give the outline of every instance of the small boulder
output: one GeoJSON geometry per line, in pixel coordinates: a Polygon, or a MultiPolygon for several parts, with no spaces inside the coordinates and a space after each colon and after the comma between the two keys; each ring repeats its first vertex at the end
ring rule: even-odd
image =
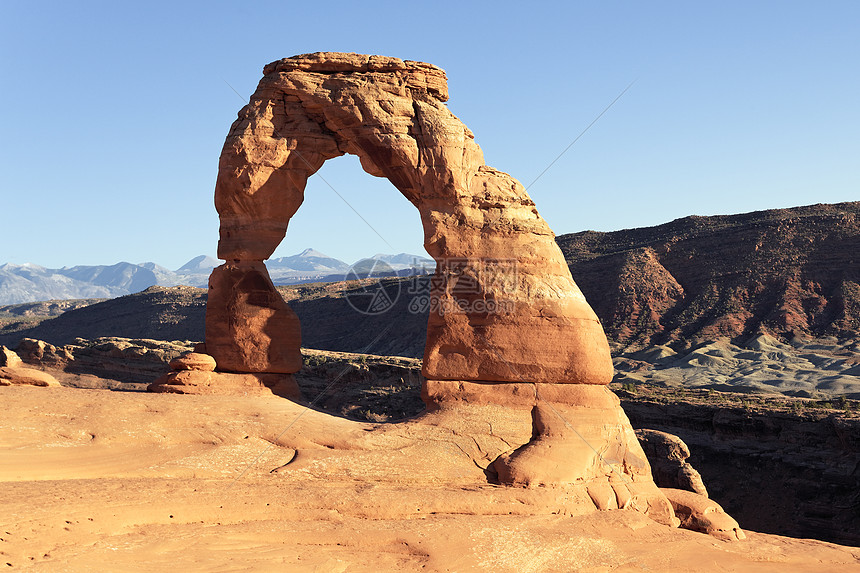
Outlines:
{"type": "Polygon", "coordinates": [[[211,372],[215,370],[216,366],[216,362],[214,358],[207,354],[195,352],[189,352],[177,357],[170,361],[169,366],[174,371],[193,370],[198,371],[211,372]]]}
{"type": "Polygon", "coordinates": [[[680,527],[689,530],[705,533],[723,541],[733,541],[742,540],[747,537],[735,519],[726,513],[720,505],[707,497],[689,491],[671,488],[659,488],[673,506],[676,516],[680,521],[680,527]]]}
{"type": "Polygon", "coordinates": [[[685,460],[691,455],[688,446],[677,436],[661,431],[649,429],[637,429],[635,433],[642,447],[651,466],[653,479],[660,488],[676,488],[691,491],[707,497],[708,492],[698,471],[685,460]]]}

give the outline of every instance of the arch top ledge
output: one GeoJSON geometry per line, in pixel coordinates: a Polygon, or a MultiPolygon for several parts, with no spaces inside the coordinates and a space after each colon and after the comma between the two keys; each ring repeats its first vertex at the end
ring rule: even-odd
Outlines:
{"type": "Polygon", "coordinates": [[[441,102],[448,101],[447,75],[443,69],[428,63],[385,56],[335,52],[317,52],[284,58],[267,64],[263,69],[264,76],[280,73],[299,72],[322,74],[377,73],[394,73],[408,76],[410,87],[423,88],[441,102]]]}

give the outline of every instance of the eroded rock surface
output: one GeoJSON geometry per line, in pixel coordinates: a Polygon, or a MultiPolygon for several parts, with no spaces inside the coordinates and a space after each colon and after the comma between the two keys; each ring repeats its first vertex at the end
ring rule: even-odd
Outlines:
{"type": "Polygon", "coordinates": [[[196,345],[194,351],[183,354],[170,361],[171,372],[159,378],[147,387],[147,391],[159,393],[205,394],[278,395],[284,397],[297,399],[301,398],[301,393],[292,374],[264,372],[256,373],[243,373],[215,372],[217,365],[213,357],[202,352],[206,345],[196,345]]]}
{"type": "Polygon", "coordinates": [[[92,340],[77,338],[73,344],[58,346],[39,340],[26,338],[17,346],[17,352],[25,363],[37,367],[70,374],[90,375],[118,381],[132,389],[137,385],[150,382],[162,374],[170,361],[189,349],[191,343],[186,341],[159,341],[148,339],[129,339],[113,337],[105,337],[92,340]]]}
{"type": "Polygon", "coordinates": [[[299,320],[275,288],[263,263],[258,261],[228,263],[213,270],[210,280],[206,317],[206,351],[214,357],[221,370],[235,372],[295,373],[301,368],[301,355],[299,351],[301,340],[299,320]]]}
{"type": "MultiPolygon", "coordinates": [[[[670,505],[652,482],[648,462],[617,399],[606,387],[614,375],[609,347],[600,322],[574,282],[552,232],[517,179],[486,165],[472,132],[443,105],[448,97],[445,72],[429,64],[385,57],[338,53],[315,53],[275,61],[264,68],[264,77],[230,129],[220,159],[214,199],[221,220],[218,256],[227,262],[212,272],[207,310],[205,348],[223,372],[260,374],[297,372],[300,367],[298,320],[271,284],[264,264],[284,237],[290,220],[302,204],[306,182],[327,160],[348,153],[358,156],[365,172],[388,179],[419,211],[425,234],[425,248],[438,264],[430,286],[431,307],[424,354],[425,398],[433,411],[425,419],[439,419],[453,407],[474,408],[479,406],[513,408],[532,420],[532,438],[492,454],[482,449],[487,474],[495,473],[501,483],[527,487],[575,487],[579,498],[602,508],[635,508],[663,523],[677,524],[670,505]]],[[[201,377],[205,374],[187,370],[167,376],[201,377]]]]}
{"type": "Polygon", "coordinates": [[[18,354],[4,346],[0,346],[0,367],[18,367],[23,365],[22,361],[18,354]]]}
{"type": "Polygon", "coordinates": [[[762,332],[788,339],[832,337],[854,340],[860,327],[860,260],[855,256],[860,246],[860,201],[706,217],[692,216],[653,227],[602,233],[590,231],[560,236],[557,240],[584,292],[601,318],[610,338],[624,346],[638,349],[656,344],[702,342],[724,337],[740,341],[762,332]]]}
{"type": "Polygon", "coordinates": [[[46,387],[55,386],[59,386],[59,382],[52,375],[38,370],[21,367],[16,368],[0,367],[0,386],[17,385],[26,385],[46,387]]]}
{"type": "Polygon", "coordinates": [[[637,429],[635,433],[651,463],[652,473],[655,483],[662,488],[673,488],[691,491],[704,496],[708,498],[708,492],[698,471],[686,461],[690,456],[690,451],[686,444],[677,436],[657,430],[649,429],[637,429]]]}
{"type": "MultiPolygon", "coordinates": [[[[607,384],[613,372],[608,347],[600,323],[574,283],[553,234],[520,183],[508,175],[487,166],[472,133],[446,108],[447,92],[445,73],[433,65],[384,57],[319,52],[269,63],[256,92],[230,129],[220,160],[215,199],[221,220],[219,256],[232,264],[248,264],[268,258],[284,236],[290,219],[301,205],[306,181],[326,160],[348,153],[357,155],[367,173],[388,178],[419,210],[425,232],[425,247],[438,263],[431,291],[439,305],[429,320],[423,373],[431,379],[607,384]]],[[[241,363],[243,330],[231,336],[207,326],[207,344],[220,365],[241,363]]],[[[259,371],[260,365],[246,360],[248,371],[259,371]]]]}
{"type": "Polygon", "coordinates": [[[734,541],[746,539],[746,535],[735,520],[725,512],[721,506],[707,497],[690,491],[670,488],[661,488],[662,492],[666,495],[673,507],[675,514],[680,520],[680,527],[708,534],[724,541],[734,541]]]}
{"type": "Polygon", "coordinates": [[[0,346],[0,386],[21,385],[46,386],[59,386],[59,382],[50,374],[37,370],[25,367],[23,362],[16,352],[9,349],[4,346],[0,346]]]}

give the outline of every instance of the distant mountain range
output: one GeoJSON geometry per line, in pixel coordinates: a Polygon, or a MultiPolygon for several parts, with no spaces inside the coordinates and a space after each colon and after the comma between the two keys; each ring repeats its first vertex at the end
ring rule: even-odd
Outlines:
{"type": "MultiPolygon", "coordinates": [[[[186,285],[206,288],[211,270],[223,262],[201,254],[174,271],[151,262],[135,264],[125,262],[109,265],[64,267],[60,269],[51,269],[29,263],[18,265],[9,263],[0,265],[0,306],[38,301],[98,298],[112,298],[138,292],[152,286],[169,286],[186,285]]],[[[366,276],[371,268],[373,276],[404,276],[432,272],[436,262],[428,258],[402,253],[395,255],[379,254],[357,261],[353,266],[312,249],[307,249],[293,256],[270,259],[266,263],[273,281],[279,285],[313,282],[330,282],[343,280],[355,274],[366,276]]]]}

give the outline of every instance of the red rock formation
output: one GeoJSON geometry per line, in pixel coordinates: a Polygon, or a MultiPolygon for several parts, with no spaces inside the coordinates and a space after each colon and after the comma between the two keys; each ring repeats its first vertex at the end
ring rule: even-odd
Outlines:
{"type": "Polygon", "coordinates": [[[59,387],[60,385],[54,376],[43,371],[22,367],[0,367],[0,386],[21,385],[28,385],[44,387],[59,387]]]}
{"type": "Polygon", "coordinates": [[[276,395],[289,398],[300,398],[301,394],[294,378],[291,374],[266,373],[241,373],[215,372],[217,365],[215,361],[210,355],[199,352],[189,352],[172,359],[169,364],[172,371],[160,377],[147,387],[147,391],[160,393],[200,394],[276,395]]]}
{"type": "Polygon", "coordinates": [[[735,520],[725,512],[721,506],[705,496],[690,491],[670,488],[661,488],[662,492],[668,497],[676,514],[680,520],[683,528],[708,534],[724,541],[736,541],[745,539],[746,535],[735,520]]]}
{"type": "Polygon", "coordinates": [[[685,460],[690,457],[690,451],[687,445],[678,436],[657,430],[649,429],[637,429],[635,433],[651,465],[653,478],[660,488],[672,488],[686,490],[708,497],[707,489],[698,471],[685,460]]]}
{"type": "Polygon", "coordinates": [[[613,373],[608,344],[598,319],[575,284],[553,234],[518,180],[486,165],[471,132],[447,108],[446,74],[432,65],[384,57],[334,53],[316,53],[280,60],[266,66],[259,86],[230,129],[220,160],[214,200],[221,219],[218,256],[228,262],[212,273],[206,324],[206,352],[214,357],[220,370],[257,373],[298,371],[299,338],[296,319],[271,286],[263,264],[284,237],[289,222],[302,203],[306,181],[328,160],[348,152],[358,156],[365,172],[388,179],[419,210],[425,234],[425,248],[438,264],[431,283],[431,304],[423,366],[429,405],[486,403],[533,409],[534,439],[498,458],[492,466],[503,483],[526,486],[584,486],[598,508],[634,507],[665,523],[677,523],[670,506],[654,485],[646,458],[615,396],[606,387],[613,373]]]}
{"type": "Polygon", "coordinates": [[[721,337],[745,338],[762,332],[787,338],[831,336],[852,339],[860,329],[860,243],[860,202],[818,205],[714,217],[688,217],[654,227],[601,233],[591,231],[560,236],[558,242],[612,341],[635,347],[669,343],[711,340],[721,337]]]}
{"type": "Polygon", "coordinates": [[[49,386],[59,386],[59,382],[50,374],[37,370],[24,367],[21,359],[15,352],[10,350],[4,346],[0,346],[0,386],[21,385],[28,385],[48,387],[49,386]]]}
{"type": "Polygon", "coordinates": [[[239,263],[228,263],[213,270],[210,279],[206,318],[206,352],[214,357],[221,370],[233,372],[256,372],[295,373],[301,368],[300,341],[300,325],[296,316],[276,290],[263,263],[259,260],[239,263]]]}
{"type": "Polygon", "coordinates": [[[204,353],[194,352],[189,352],[175,358],[169,362],[169,366],[175,371],[189,370],[208,371],[214,371],[216,367],[216,361],[209,355],[204,353]]]}
{"type": "Polygon", "coordinates": [[[9,349],[4,346],[0,346],[0,367],[5,367],[14,368],[23,366],[23,362],[17,353],[9,349]]]}
{"type": "MultiPolygon", "coordinates": [[[[433,379],[607,384],[613,375],[608,346],[598,320],[572,280],[554,236],[520,183],[506,174],[487,167],[471,132],[448,110],[445,72],[431,65],[375,56],[321,53],[280,60],[265,67],[263,80],[231,129],[221,155],[215,201],[222,221],[218,255],[232,264],[249,264],[267,259],[285,235],[288,222],[302,203],[305,182],[326,160],[349,152],[358,156],[367,173],[388,178],[419,210],[425,231],[425,247],[439,265],[432,285],[436,311],[430,315],[424,363],[425,376],[433,379]]],[[[259,330],[236,325],[232,335],[215,329],[226,317],[217,316],[226,307],[209,298],[213,319],[207,321],[207,346],[220,365],[236,371],[268,371],[259,361],[250,361],[242,344],[259,330]]]]}

